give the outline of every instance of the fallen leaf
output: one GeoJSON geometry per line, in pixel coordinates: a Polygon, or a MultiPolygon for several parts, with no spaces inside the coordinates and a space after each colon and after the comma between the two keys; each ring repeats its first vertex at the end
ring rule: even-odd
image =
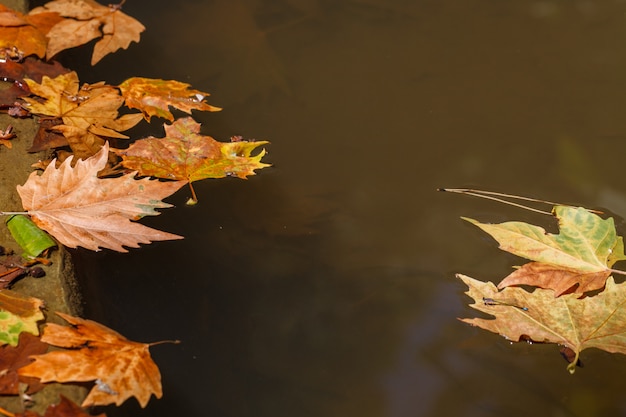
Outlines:
{"type": "Polygon", "coordinates": [[[138,109],[142,111],[146,120],[149,122],[152,116],[157,116],[173,122],[174,116],[169,110],[169,105],[190,114],[193,109],[204,111],[218,111],[222,109],[208,104],[203,100],[210,94],[199,90],[189,89],[190,85],[179,81],[134,77],[124,81],[119,87],[125,100],[126,106],[132,109],[138,109]]]}
{"type": "Polygon", "coordinates": [[[79,81],[76,72],[71,72],[57,76],[53,79],[44,75],[41,84],[29,79],[25,80],[33,94],[45,99],[44,103],[34,98],[24,98],[26,108],[32,113],[59,118],[63,119],[63,125],[55,126],[51,129],[63,132],[77,157],[84,159],[92,155],[100,148],[104,141],[100,136],[123,138],[128,137],[118,132],[129,129],[138,123],[143,117],[140,113],[118,116],[118,109],[124,102],[117,89],[102,82],[93,85],[85,84],[79,89],[79,81]]]}
{"type": "Polygon", "coordinates": [[[537,262],[544,266],[532,265],[516,271],[500,283],[500,287],[511,285],[525,284],[554,289],[556,297],[577,285],[573,292],[581,293],[602,288],[604,281],[612,272],[611,267],[616,261],[626,259],[622,238],[617,236],[613,219],[603,219],[583,208],[575,208],[563,206],[556,206],[553,211],[559,221],[560,233],[556,235],[547,233],[543,228],[521,222],[509,222],[498,224],[485,224],[469,218],[465,219],[491,235],[500,245],[500,249],[537,262]]]}
{"type": "Polygon", "coordinates": [[[41,58],[45,57],[48,40],[46,37],[46,33],[50,26],[57,23],[61,18],[55,13],[44,13],[37,17],[28,15],[24,15],[3,5],[0,5],[0,48],[17,48],[23,56],[36,55],[41,58]]]}
{"type": "Polygon", "coordinates": [[[95,156],[83,161],[77,161],[75,167],[71,167],[72,157],[67,158],[57,169],[54,163],[49,164],[41,176],[33,171],[24,185],[17,187],[24,208],[38,226],[48,232],[64,245],[73,248],[79,246],[96,251],[100,248],[107,248],[121,252],[128,252],[122,246],[139,247],[139,243],[147,243],[160,240],[182,239],[181,236],[153,229],[132,221],[147,215],[159,215],[155,208],[164,208],[172,206],[159,200],[172,194],[186,183],[182,181],[164,182],[145,178],[137,180],[134,173],[115,178],[98,178],[97,173],[107,165],[108,142],[95,156]]]}
{"type": "MultiPolygon", "coordinates": [[[[61,400],[59,404],[55,404],[49,405],[43,417],[92,417],[92,415],[88,413],[77,405],[62,395],[60,395],[61,400]]],[[[107,417],[104,413],[94,417],[107,417]]]]}
{"type": "Polygon", "coordinates": [[[3,288],[0,292],[0,344],[9,344],[15,347],[18,343],[20,333],[27,332],[35,335],[39,334],[37,322],[44,319],[41,309],[43,306],[43,301],[35,298],[26,296],[3,288]]]}
{"type": "Polygon", "coordinates": [[[254,171],[271,165],[260,162],[266,151],[262,150],[257,154],[251,157],[251,152],[259,146],[270,143],[266,141],[240,141],[225,143],[216,141],[213,137],[200,135],[200,125],[191,118],[177,119],[172,125],[164,125],[166,138],[156,138],[152,137],[136,141],[126,150],[114,151],[123,158],[122,165],[130,169],[138,171],[140,175],[152,176],[159,178],[185,180],[191,183],[198,180],[209,178],[222,178],[228,176],[233,176],[244,179],[249,175],[255,175],[254,171]]]}
{"type": "Polygon", "coordinates": [[[5,395],[17,395],[20,393],[19,384],[23,383],[28,385],[27,393],[31,394],[40,390],[44,387],[37,378],[18,375],[18,369],[32,362],[30,355],[42,354],[46,352],[48,348],[47,344],[41,342],[40,338],[26,333],[21,333],[19,337],[19,344],[15,347],[7,345],[0,347],[0,394],[5,395]]]}
{"type": "Polygon", "coordinates": [[[55,61],[48,63],[33,57],[27,57],[21,62],[16,62],[11,60],[5,59],[3,63],[0,59],[0,78],[14,83],[9,87],[0,91],[0,106],[12,106],[19,97],[27,96],[31,93],[24,79],[29,78],[39,82],[41,81],[43,75],[54,77],[70,71],[68,70],[55,61]]]}
{"type": "Polygon", "coordinates": [[[531,293],[521,288],[508,287],[499,292],[492,282],[482,282],[461,274],[456,275],[470,288],[466,293],[477,302],[470,307],[496,317],[493,319],[474,318],[461,320],[467,323],[501,335],[510,341],[519,341],[526,337],[535,342],[554,343],[568,347],[575,352],[575,356],[568,366],[568,370],[573,373],[581,351],[593,347],[614,353],[626,354],[626,283],[616,284],[611,276],[606,281],[605,290],[595,296],[579,299],[577,294],[567,294],[555,298],[552,290],[536,289],[531,293]]]}
{"type": "Polygon", "coordinates": [[[138,42],[140,38],[140,33],[146,29],[141,23],[121,11],[121,4],[104,6],[92,0],[57,0],[46,3],[43,7],[32,9],[29,15],[35,15],[47,12],[54,12],[66,18],[52,27],[47,35],[49,41],[46,55],[49,59],[61,51],[67,49],[82,45],[96,38],[102,38],[95,44],[91,64],[94,65],[106,55],[115,51],[128,48],[131,42],[138,42]]]}
{"type": "Polygon", "coordinates": [[[115,403],[119,405],[132,396],[138,400],[141,407],[145,407],[153,393],[157,399],[162,397],[161,377],[158,368],[151,358],[149,352],[149,344],[133,342],[114,331],[96,322],[75,317],[65,314],[57,313],[71,325],[71,327],[48,323],[43,332],[42,341],[51,345],[68,349],[52,351],[42,355],[33,356],[35,361],[19,370],[19,374],[40,378],[42,382],[74,382],[95,381],[96,384],[82,403],[83,407],[115,403]]]}

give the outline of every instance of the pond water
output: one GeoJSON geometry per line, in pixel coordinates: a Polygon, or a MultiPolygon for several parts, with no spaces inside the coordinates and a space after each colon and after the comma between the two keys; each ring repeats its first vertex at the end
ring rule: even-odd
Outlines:
{"type": "MultiPolygon", "coordinates": [[[[626,357],[597,350],[583,351],[584,366],[571,376],[555,346],[518,344],[461,323],[456,318],[477,316],[454,273],[461,272],[483,280],[499,281],[519,259],[499,251],[493,241],[458,218],[463,215],[487,221],[523,220],[554,229],[552,219],[488,201],[436,192],[437,187],[471,186],[608,209],[622,217],[626,211],[622,163],[626,150],[626,2],[622,0],[501,1],[487,0],[193,0],[140,2],[128,0],[123,9],[147,25],[141,41],[89,68],[87,54],[65,54],[65,64],[78,70],[83,81],[118,83],[131,76],[177,79],[212,94],[208,101],[225,109],[219,113],[194,113],[205,133],[224,141],[233,135],[269,141],[267,161],[274,165],[246,181],[230,179],[197,182],[198,206],[186,208],[187,188],[167,200],[178,206],[142,223],[186,236],[185,240],[149,245],[128,254],[79,252],[85,288],[86,314],[136,341],[181,340],[179,345],[157,345],[150,350],[162,373],[164,396],[140,410],[133,398],[121,410],[105,409],[109,416],[321,417],[338,416],[526,416],[539,410],[543,416],[599,416],[624,414],[623,385],[626,357]]],[[[156,118],[150,126],[133,132],[134,137],[163,134],[156,118]]]]}

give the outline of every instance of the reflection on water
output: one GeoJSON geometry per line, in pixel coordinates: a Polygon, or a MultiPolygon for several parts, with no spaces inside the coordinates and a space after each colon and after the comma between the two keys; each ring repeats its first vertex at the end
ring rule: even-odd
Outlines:
{"type": "MultiPolygon", "coordinates": [[[[273,167],[246,181],[230,180],[198,182],[199,206],[184,208],[185,189],[170,200],[178,207],[144,223],[186,236],[184,241],[157,243],[125,255],[81,252],[88,300],[87,314],[136,341],[181,338],[181,344],[156,346],[151,350],[162,371],[165,397],[140,411],[133,401],[121,411],[107,410],[108,415],[157,416],[525,416],[538,409],[546,416],[622,415],[621,375],[626,368],[626,357],[591,350],[583,352],[585,367],[570,377],[554,346],[509,344],[500,337],[461,324],[455,317],[474,316],[454,271],[497,282],[508,273],[512,259],[497,251],[493,242],[457,219],[461,214],[493,222],[514,219],[552,226],[546,219],[474,199],[435,193],[436,187],[470,185],[589,206],[607,206],[624,217],[626,199],[620,167],[626,144],[626,30],[624,1],[564,1],[338,0],[186,0],[177,2],[127,2],[123,7],[149,28],[139,44],[105,59],[95,69],[79,68],[84,81],[119,82],[131,76],[175,78],[212,93],[210,104],[226,107],[222,113],[194,114],[206,133],[223,140],[235,134],[273,142],[268,148],[273,167]]],[[[157,122],[138,134],[161,134],[157,122]]],[[[85,64],[88,56],[66,57],[85,64]]]]}

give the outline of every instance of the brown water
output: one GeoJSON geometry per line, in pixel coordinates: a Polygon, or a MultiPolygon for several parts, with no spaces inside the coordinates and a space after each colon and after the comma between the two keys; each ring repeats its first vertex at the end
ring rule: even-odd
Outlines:
{"type": "MultiPolygon", "coordinates": [[[[620,0],[587,1],[401,0],[318,0],[128,1],[124,10],[148,26],[140,44],[109,57],[92,70],[82,66],[82,80],[118,83],[132,75],[178,79],[213,94],[208,101],[225,108],[222,113],[194,114],[206,133],[223,140],[235,134],[270,142],[268,160],[275,165],[247,181],[232,179],[197,183],[200,205],[186,208],[187,189],[170,199],[178,207],[144,223],[186,236],[184,241],[154,244],[125,255],[81,252],[86,260],[87,314],[137,341],[179,338],[183,344],[155,346],[151,351],[163,374],[164,397],[140,411],[133,399],[123,413],[129,416],[327,417],[490,416],[600,416],[624,414],[623,381],[626,357],[595,350],[583,351],[584,367],[571,377],[554,346],[514,344],[455,320],[475,315],[454,272],[498,282],[518,260],[497,250],[493,241],[459,219],[463,215],[496,222],[514,218],[553,227],[549,219],[493,203],[434,191],[440,186],[472,186],[609,209],[623,217],[626,207],[621,165],[626,149],[626,1],[620,0]]],[[[162,135],[157,119],[150,128],[136,133],[162,135]]],[[[78,67],[89,58],[75,55],[67,65],[78,67]]]]}

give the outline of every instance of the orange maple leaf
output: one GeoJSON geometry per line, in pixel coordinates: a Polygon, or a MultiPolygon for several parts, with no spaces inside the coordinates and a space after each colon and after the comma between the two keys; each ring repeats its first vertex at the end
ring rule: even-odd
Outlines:
{"type": "Polygon", "coordinates": [[[60,118],[63,120],[63,125],[55,126],[52,129],[63,133],[75,154],[79,158],[86,158],[98,151],[105,141],[101,136],[121,138],[129,137],[118,132],[129,129],[138,123],[142,118],[141,113],[129,114],[118,117],[118,109],[124,102],[117,88],[107,85],[102,82],[90,85],[86,84],[79,88],[79,79],[74,71],[51,78],[43,75],[41,84],[29,79],[25,79],[32,93],[45,99],[43,103],[34,98],[24,98],[25,103],[24,107],[32,113],[60,118]]]}
{"type": "Polygon", "coordinates": [[[33,55],[43,58],[46,54],[47,42],[46,34],[50,27],[62,19],[57,13],[42,13],[37,16],[24,15],[3,5],[0,5],[0,48],[17,48],[20,54],[24,56],[33,55]]]}
{"type": "Polygon", "coordinates": [[[30,356],[36,361],[18,370],[20,375],[40,378],[42,382],[74,382],[95,381],[96,384],[82,403],[83,407],[115,403],[119,405],[132,396],[136,398],[142,407],[146,406],[153,393],[157,399],[162,397],[161,375],[158,368],[150,356],[149,349],[151,345],[132,341],[99,323],[57,312],[57,314],[73,326],[68,327],[50,323],[46,324],[41,340],[51,345],[68,349],[52,351],[41,355],[30,356]]]}
{"type": "Polygon", "coordinates": [[[210,94],[199,90],[189,89],[190,85],[179,81],[134,77],[124,81],[119,87],[125,100],[126,107],[138,109],[142,111],[146,120],[149,121],[152,116],[162,117],[170,121],[174,121],[174,116],[169,110],[169,105],[190,114],[193,109],[204,111],[220,111],[221,108],[210,105],[203,100],[210,94]]]}
{"type": "Polygon", "coordinates": [[[160,240],[183,239],[180,236],[150,228],[132,221],[147,215],[159,215],[155,208],[164,208],[172,206],[159,200],[172,194],[186,183],[182,181],[164,182],[145,178],[136,181],[134,172],[120,177],[99,179],[97,173],[106,166],[108,155],[108,142],[98,153],[85,161],[78,160],[74,168],[71,165],[73,157],[69,157],[56,169],[54,161],[48,165],[41,176],[33,171],[24,185],[16,187],[24,208],[38,226],[47,231],[63,244],[73,248],[79,246],[96,251],[100,248],[107,248],[121,252],[128,252],[122,246],[139,247],[139,243],[147,243],[160,240]]]}
{"type": "MultiPolygon", "coordinates": [[[[254,149],[270,142],[264,141],[246,141],[240,140],[227,143],[218,142],[211,137],[200,135],[200,124],[189,117],[176,120],[172,125],[164,125],[166,138],[157,138],[151,137],[137,141],[125,150],[114,151],[123,158],[122,165],[130,169],[138,171],[140,175],[152,176],[159,178],[185,180],[191,183],[201,179],[234,176],[244,179],[249,175],[255,175],[254,171],[271,165],[260,162],[265,153],[265,149],[251,157],[251,153],[254,149]]],[[[193,202],[198,201],[192,188],[193,202]]]]}
{"type": "Polygon", "coordinates": [[[106,55],[115,51],[128,48],[131,42],[138,42],[140,38],[140,33],[146,29],[141,23],[121,11],[121,4],[104,6],[92,0],[55,0],[30,11],[31,15],[47,12],[55,12],[66,18],[52,27],[47,35],[49,41],[46,57],[50,59],[60,51],[82,45],[96,38],[103,37],[95,44],[91,62],[93,66],[106,55]]]}

